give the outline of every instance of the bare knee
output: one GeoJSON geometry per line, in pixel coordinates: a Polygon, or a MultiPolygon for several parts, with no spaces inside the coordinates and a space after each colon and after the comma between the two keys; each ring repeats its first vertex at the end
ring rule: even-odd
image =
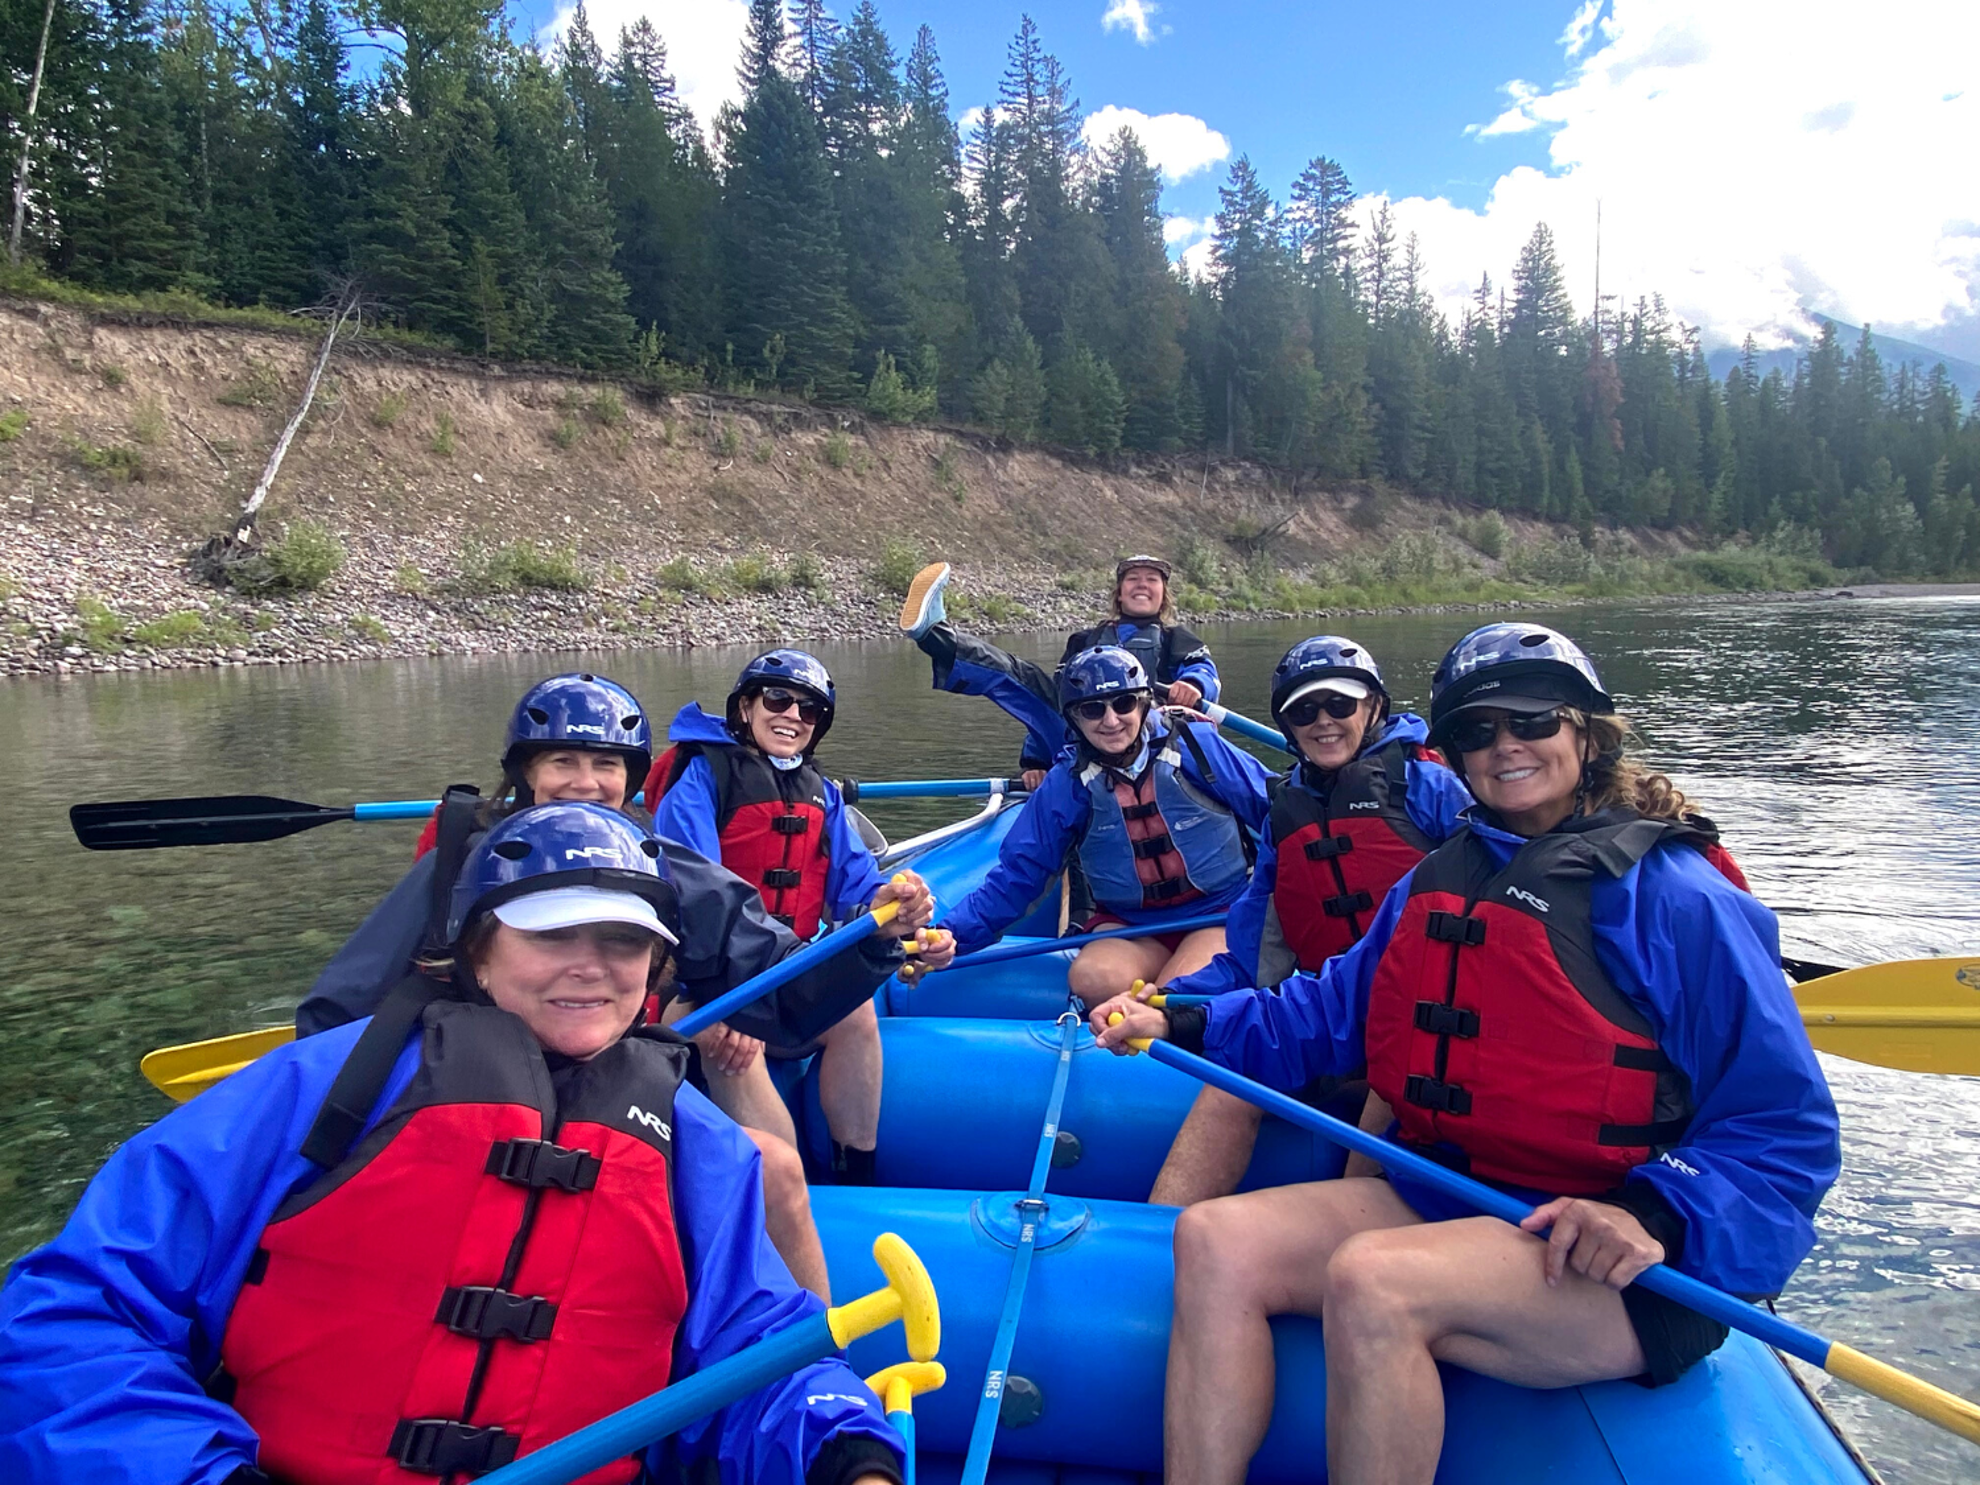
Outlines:
{"type": "Polygon", "coordinates": [[[1176,1298],[1178,1307],[1213,1296],[1226,1300],[1234,1286],[1241,1286],[1249,1265],[1241,1261],[1242,1222],[1224,1201],[1208,1200],[1184,1208],[1177,1217],[1172,1240],[1174,1257],[1176,1298]]]}
{"type": "Polygon", "coordinates": [[[1075,958],[1068,972],[1068,986],[1072,993],[1091,1003],[1097,1003],[1129,988],[1128,983],[1119,983],[1118,966],[1096,957],[1082,954],[1075,958]]]}
{"type": "Polygon", "coordinates": [[[872,999],[862,1003],[829,1029],[821,1039],[826,1047],[849,1047],[855,1044],[877,1044],[879,1040],[878,1018],[872,999]]]}
{"type": "Polygon", "coordinates": [[[1411,1261],[1392,1240],[1392,1229],[1359,1232],[1343,1240],[1328,1260],[1326,1269],[1324,1315],[1331,1336],[1383,1336],[1398,1340],[1408,1333],[1407,1321],[1415,1286],[1410,1275],[1411,1261]]]}
{"type": "Polygon", "coordinates": [[[761,1155],[762,1181],[766,1211],[788,1219],[807,1219],[809,1211],[808,1187],[801,1158],[795,1148],[777,1136],[750,1129],[749,1134],[761,1155]]]}

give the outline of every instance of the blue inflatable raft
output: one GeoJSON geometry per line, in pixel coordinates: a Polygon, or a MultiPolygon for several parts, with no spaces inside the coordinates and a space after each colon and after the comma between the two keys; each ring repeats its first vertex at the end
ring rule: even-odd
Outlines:
{"type": "MultiPolygon", "coordinates": [[[[1076,1031],[1041,1209],[1021,1209],[1062,1054],[1068,954],[1056,951],[938,975],[914,990],[892,983],[881,997],[885,1076],[876,1188],[816,1187],[812,1203],[838,1292],[853,1294],[879,1282],[868,1250],[877,1231],[898,1231],[925,1260],[940,1294],[948,1385],[915,1404],[920,1485],[958,1483],[987,1386],[998,1402],[987,1478],[999,1485],[1109,1485],[1138,1476],[1159,1478],[1175,1209],[1145,1205],[1147,1191],[1200,1085],[1147,1059],[1114,1059],[1076,1031]],[[1024,1220],[1036,1222],[1035,1250],[1007,1368],[985,1381],[1024,1220]]],[[[1860,1485],[1875,1478],[1776,1353],[1739,1333],[1675,1385],[1653,1390],[1625,1382],[1535,1392],[1446,1367],[1446,1443],[1437,1478],[1446,1485],[1547,1481],[1625,1485],[1860,1485]]],[[[1325,1351],[1317,1320],[1274,1321],[1277,1370],[1273,1424],[1249,1477],[1262,1485],[1308,1485],[1325,1480],[1325,1351]]],[[[1252,1186],[1337,1177],[1342,1153],[1317,1138],[1268,1117],[1246,1183],[1252,1186]]],[[[955,903],[990,868],[1014,810],[914,861],[944,902],[955,903]]],[[[822,1155],[825,1135],[811,1078],[797,1077],[786,1089],[805,1141],[822,1155]]],[[[898,1338],[884,1331],[851,1349],[862,1375],[901,1359],[898,1338]]],[[[1050,895],[1018,930],[1051,935],[1058,911],[1050,895]]],[[[1352,1119],[1361,1090],[1348,1087],[1335,1111],[1352,1119]]]]}

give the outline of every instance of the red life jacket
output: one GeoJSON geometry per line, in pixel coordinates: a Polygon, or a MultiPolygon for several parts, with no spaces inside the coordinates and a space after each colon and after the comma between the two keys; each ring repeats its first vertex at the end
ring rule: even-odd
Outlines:
{"type": "Polygon", "coordinates": [[[1371,915],[1397,881],[1437,845],[1419,830],[1404,809],[1408,765],[1412,760],[1442,766],[1442,758],[1432,750],[1398,740],[1354,759],[1336,773],[1324,801],[1294,781],[1275,783],[1269,825],[1278,854],[1273,899],[1281,934],[1303,970],[1312,972],[1359,940],[1371,915]]]}
{"type": "Polygon", "coordinates": [[[1710,822],[1651,820],[1613,809],[1579,831],[1550,833],[1528,841],[1502,870],[1469,829],[1462,830],[1416,866],[1406,905],[1372,982],[1365,1029],[1370,1087],[1396,1110],[1405,1144],[1457,1146],[1475,1177],[1566,1195],[1605,1192],[1681,1136],[1692,1114],[1686,1082],[1659,1050],[1647,1021],[1601,969],[1595,950],[1589,895],[1597,877],[1619,878],[1654,848],[1679,841],[1704,849],[1717,839],[1710,822]]]}
{"type": "Polygon", "coordinates": [[[752,748],[688,742],[675,745],[660,756],[646,782],[647,806],[657,811],[658,802],[696,756],[706,760],[713,774],[722,865],[759,889],[768,912],[791,928],[801,940],[814,936],[828,912],[827,887],[831,864],[827,831],[827,794],[823,777],[808,759],[794,770],[778,770],[752,748]]]}
{"type": "MultiPolygon", "coordinates": [[[[230,1401],[261,1438],[259,1465],[275,1478],[318,1485],[371,1485],[486,1472],[667,1385],[674,1335],[689,1298],[671,1203],[672,1104],[686,1065],[684,1048],[635,1033],[575,1070],[560,1105],[538,1044],[519,1019],[488,1007],[441,1001],[422,1012],[422,1062],[402,1096],[344,1161],[283,1203],[264,1230],[221,1344],[230,1401]]],[[[630,1456],[582,1476],[587,1485],[636,1479],[641,1463],[630,1456]]]]}

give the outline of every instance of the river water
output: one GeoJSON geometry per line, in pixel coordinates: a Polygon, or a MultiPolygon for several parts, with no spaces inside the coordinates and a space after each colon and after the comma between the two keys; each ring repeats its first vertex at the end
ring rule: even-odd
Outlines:
{"type": "MultiPolygon", "coordinates": [[[[0,937],[0,1259],[50,1235],[105,1155],[165,1108],[136,1070],[146,1049],[285,1020],[310,977],[407,862],[414,826],[336,824],[276,843],[186,851],[85,854],[69,835],[64,810],[79,800],[255,791],[320,802],[433,796],[451,779],[491,783],[501,726],[523,686],[582,657],[550,656],[141,674],[0,683],[0,753],[19,774],[14,825],[4,841],[5,930],[0,937]]],[[[1980,600],[1940,598],[1578,609],[1557,619],[1589,649],[1658,761],[1720,824],[1760,897],[1780,913],[1786,954],[1843,965],[1980,950],[1980,781],[1970,749],[1980,730],[1980,600]]],[[[1820,1244],[1779,1304],[1784,1315],[1970,1397],[1980,1397],[1980,1079],[1906,1075],[1825,1058],[1844,1119],[1845,1174],[1822,1211],[1820,1244]]],[[[1003,774],[1013,768],[1019,732],[985,703],[930,694],[925,661],[905,643],[822,648],[840,686],[841,718],[824,751],[831,771],[873,779],[1003,774]]],[[[1948,1485],[1980,1475],[1973,1448],[1818,1376],[1827,1403],[1890,1479],[1948,1485]]],[[[662,718],[692,697],[718,705],[746,650],[717,648],[600,658],[662,718]]],[[[1423,707],[1434,662],[1470,620],[1428,615],[1355,620],[1351,631],[1381,657],[1398,703],[1423,707]]],[[[1280,624],[1211,630],[1232,706],[1261,714],[1271,664],[1305,628],[1280,624]]],[[[873,811],[894,837],[959,812],[933,801],[873,811]]],[[[1050,663],[1057,642],[1028,635],[1013,646],[1050,663]]]]}

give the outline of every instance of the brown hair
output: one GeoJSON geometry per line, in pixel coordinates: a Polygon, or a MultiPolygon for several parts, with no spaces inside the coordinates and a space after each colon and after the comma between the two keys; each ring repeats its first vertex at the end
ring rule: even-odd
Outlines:
{"type": "MultiPolygon", "coordinates": [[[[468,925],[455,949],[454,962],[458,974],[464,976],[468,985],[478,987],[477,968],[485,956],[494,937],[499,920],[493,911],[481,913],[468,925]]],[[[673,958],[666,940],[658,935],[652,935],[654,955],[649,971],[647,987],[649,994],[659,992],[664,986],[671,985],[673,977],[673,958]]]]}
{"type": "Polygon", "coordinates": [[[1563,716],[1581,731],[1584,741],[1585,811],[1591,814],[1621,806],[1651,819],[1682,820],[1697,813],[1697,807],[1662,773],[1653,771],[1625,751],[1626,745],[1637,737],[1627,719],[1617,714],[1590,714],[1563,707],[1563,716]]]}
{"type": "MultiPolygon", "coordinates": [[[[1173,627],[1179,623],[1179,615],[1174,603],[1172,578],[1165,575],[1163,579],[1163,602],[1154,621],[1166,627],[1173,627]]],[[[1125,572],[1117,578],[1110,602],[1110,612],[1105,622],[1119,621],[1126,617],[1122,612],[1120,602],[1121,587],[1125,577],[1125,572]]],[[[1149,622],[1145,619],[1131,622],[1149,622]]]]}

